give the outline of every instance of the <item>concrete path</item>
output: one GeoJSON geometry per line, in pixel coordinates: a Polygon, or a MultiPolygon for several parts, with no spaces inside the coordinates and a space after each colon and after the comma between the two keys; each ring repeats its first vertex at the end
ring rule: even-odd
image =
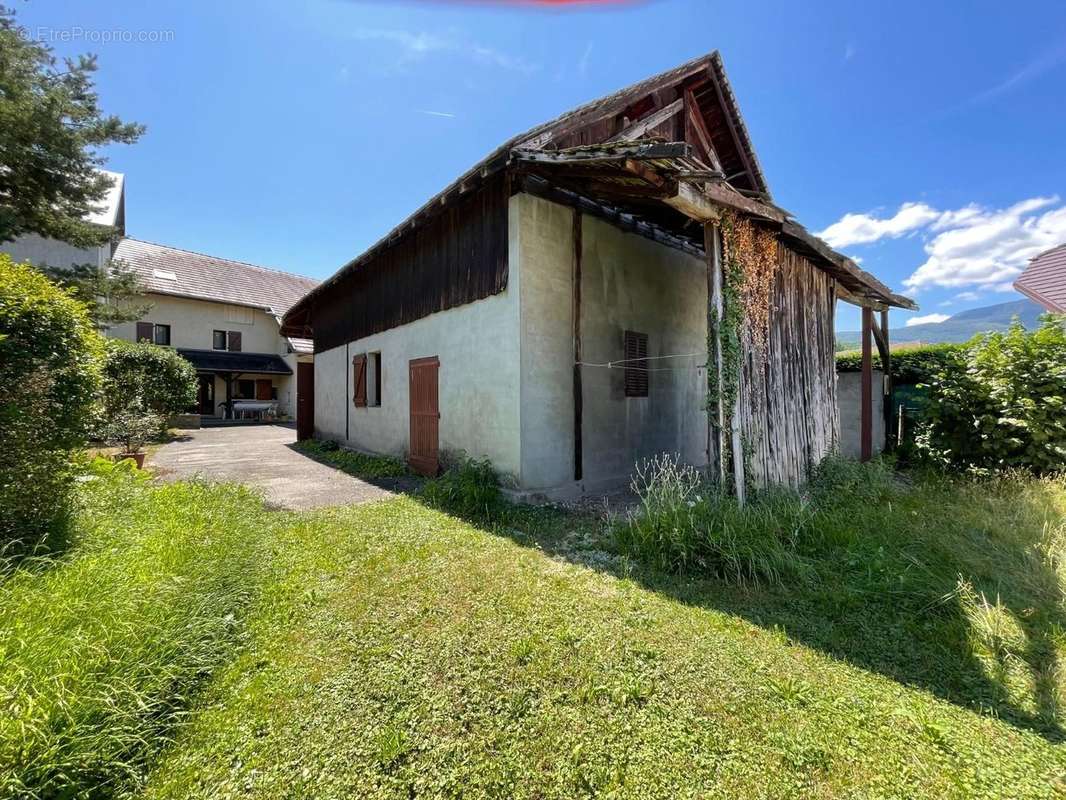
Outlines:
{"type": "Polygon", "coordinates": [[[392,496],[393,491],[356,478],[313,460],[290,447],[296,440],[295,428],[287,425],[250,425],[185,431],[180,439],[162,446],[151,455],[146,466],[164,480],[177,480],[197,476],[210,480],[235,481],[263,488],[269,503],[285,508],[298,510],[364,502],[392,496]]]}

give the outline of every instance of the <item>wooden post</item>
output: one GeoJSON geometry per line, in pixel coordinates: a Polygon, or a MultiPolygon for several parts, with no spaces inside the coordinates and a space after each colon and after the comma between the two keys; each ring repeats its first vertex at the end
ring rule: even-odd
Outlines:
{"type": "MultiPolygon", "coordinates": [[[[743,445],[741,431],[741,399],[742,375],[737,376],[737,388],[731,420],[732,438],[732,455],[734,479],[734,487],[739,506],[744,506],[746,493],[743,445]]],[[[741,367],[740,372],[744,372],[741,367]]]]}
{"type": "Polygon", "coordinates": [[[583,412],[582,369],[580,362],[582,357],[581,334],[581,283],[582,261],[582,214],[577,208],[573,210],[573,267],[572,290],[573,343],[574,355],[573,379],[574,431],[574,481],[581,481],[583,476],[582,425],[583,412]]]}
{"type": "Polygon", "coordinates": [[[860,457],[862,461],[869,461],[872,457],[872,346],[873,310],[865,305],[862,309],[862,330],[861,334],[862,358],[860,413],[860,457]]]}
{"type": "Polygon", "coordinates": [[[897,444],[889,434],[892,428],[893,401],[892,392],[893,384],[891,370],[891,358],[889,328],[889,310],[885,307],[881,312],[881,323],[880,328],[884,347],[880,354],[884,373],[883,386],[883,412],[886,449],[891,450],[897,444]]]}
{"type": "Polygon", "coordinates": [[[723,360],[720,335],[720,328],[723,311],[723,301],[720,234],[717,224],[710,222],[704,224],[704,243],[707,262],[708,300],[708,372],[714,364],[716,379],[715,386],[708,385],[708,392],[715,392],[714,408],[708,407],[708,454],[709,464],[720,485],[724,482],[725,470],[724,409],[722,405],[722,378],[723,360]]]}

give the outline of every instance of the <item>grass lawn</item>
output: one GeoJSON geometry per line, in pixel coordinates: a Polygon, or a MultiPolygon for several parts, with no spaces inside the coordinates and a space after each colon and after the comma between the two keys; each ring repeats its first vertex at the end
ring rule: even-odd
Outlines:
{"type": "Polygon", "coordinates": [[[0,583],[0,707],[17,713],[0,715],[0,788],[10,796],[80,796],[324,798],[373,797],[1054,797],[1066,793],[1063,690],[1063,482],[1014,480],[979,484],[932,482],[903,490],[890,507],[859,508],[797,547],[811,569],[795,581],[749,586],[650,572],[618,553],[595,520],[558,511],[513,509],[482,525],[455,518],[409,498],[303,514],[268,513],[242,489],[181,484],[154,487],[111,474],[85,485],[86,503],[71,551],[57,560],[25,565],[0,583]]]}

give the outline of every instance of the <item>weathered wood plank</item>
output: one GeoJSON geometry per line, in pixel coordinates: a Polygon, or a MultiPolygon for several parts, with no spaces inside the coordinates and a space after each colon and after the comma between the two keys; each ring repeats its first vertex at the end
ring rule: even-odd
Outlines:
{"type": "Polygon", "coordinates": [[[643,136],[651,129],[656,127],[683,110],[684,104],[684,99],[679,99],[652,113],[625,128],[615,135],[606,140],[607,143],[635,140],[643,136]]]}

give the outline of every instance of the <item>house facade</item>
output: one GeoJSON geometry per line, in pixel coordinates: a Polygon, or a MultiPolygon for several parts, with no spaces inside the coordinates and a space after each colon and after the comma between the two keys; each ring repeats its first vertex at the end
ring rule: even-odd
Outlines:
{"type": "Polygon", "coordinates": [[[512,486],[525,492],[564,495],[623,483],[640,460],[665,453],[744,483],[797,483],[838,441],[833,314],[837,298],[863,306],[868,349],[873,311],[912,305],[802,228],[773,202],[718,56],[713,53],[561,116],[506,143],[289,310],[282,331],[315,340],[313,420],[305,420],[305,430],[357,449],[403,456],[418,470],[432,474],[447,450],[489,459],[512,486]],[[722,324],[737,297],[727,289],[730,231],[747,224],[768,233],[773,273],[763,346],[751,325],[741,330],[734,377],[725,368],[729,337],[722,324]],[[728,408],[722,401],[729,381],[737,384],[728,408]]]}
{"type": "Polygon", "coordinates": [[[112,258],[137,276],[151,305],[144,319],[112,326],[107,335],[129,341],[147,341],[173,348],[195,366],[198,376],[197,402],[192,411],[209,420],[232,417],[241,400],[272,404],[270,416],[295,417],[299,364],[312,364],[314,356],[310,340],[280,335],[280,317],[297,299],[317,285],[317,281],[296,275],[125,237],[118,243],[112,258]]]}
{"type": "Polygon", "coordinates": [[[195,366],[198,376],[197,403],[189,411],[211,421],[234,416],[234,408],[254,401],[259,408],[267,407],[272,417],[296,416],[298,373],[309,373],[314,358],[311,340],[280,335],[280,319],[287,309],[319,282],[302,276],[125,237],[125,177],[117,173],[108,173],[114,184],[90,220],[115,231],[110,241],[97,247],[79,248],[30,233],[0,247],[17,261],[58,268],[90,264],[101,270],[118,267],[135,273],[152,307],[143,320],[114,325],[104,331],[106,336],[132,341],[144,340],[175,349],[195,366]]]}

